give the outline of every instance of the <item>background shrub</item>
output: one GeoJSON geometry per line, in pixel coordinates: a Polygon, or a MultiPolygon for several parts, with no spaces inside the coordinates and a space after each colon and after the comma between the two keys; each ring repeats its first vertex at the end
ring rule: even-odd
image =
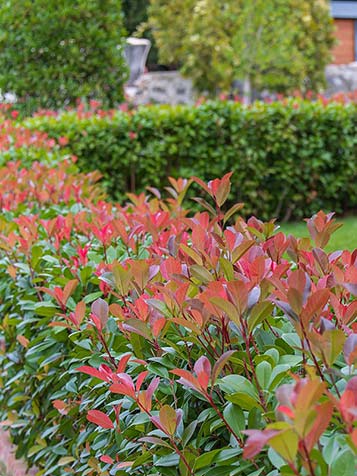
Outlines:
{"type": "Polygon", "coordinates": [[[184,74],[191,78],[199,91],[209,92],[214,96],[218,90],[230,91],[235,80],[245,80],[245,99],[251,101],[251,89],[285,92],[297,90],[319,90],[325,83],[324,67],[331,62],[331,49],[334,43],[333,25],[327,0],[257,0],[250,2],[243,0],[226,0],[224,4],[219,0],[212,0],[202,3],[196,0],[182,0],[179,4],[162,0],[151,0],[148,10],[149,24],[159,49],[159,59],[166,64],[178,64],[184,74]]]}
{"type": "Polygon", "coordinates": [[[126,75],[126,67],[123,55],[124,34],[120,0],[39,0],[32,2],[25,0],[1,2],[0,13],[0,87],[3,92],[12,91],[19,97],[21,108],[30,111],[39,107],[58,107],[72,103],[79,97],[98,98],[110,105],[123,99],[123,85],[126,75]]]}
{"type": "Polygon", "coordinates": [[[342,104],[291,100],[269,104],[255,103],[251,108],[244,108],[239,103],[225,102],[206,103],[198,107],[175,107],[155,106],[142,108],[134,112],[97,113],[67,112],[55,116],[36,117],[25,121],[27,127],[44,131],[54,138],[65,136],[70,140],[65,152],[77,155],[80,169],[84,171],[98,169],[102,173],[110,195],[116,199],[122,199],[126,191],[141,191],[147,186],[157,186],[165,182],[167,175],[187,177],[195,175],[205,180],[233,170],[230,201],[245,201],[245,212],[266,219],[273,217],[288,219],[305,217],[321,209],[343,212],[357,207],[357,193],[354,183],[357,173],[357,107],[353,104],[346,105],[342,104]]]}

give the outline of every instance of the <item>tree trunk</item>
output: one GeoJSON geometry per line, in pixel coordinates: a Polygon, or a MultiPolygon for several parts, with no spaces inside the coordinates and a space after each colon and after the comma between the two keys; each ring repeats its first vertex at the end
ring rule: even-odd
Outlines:
{"type": "Polygon", "coordinates": [[[249,76],[246,76],[243,83],[243,103],[246,105],[250,105],[252,100],[252,88],[251,81],[249,76]]]}

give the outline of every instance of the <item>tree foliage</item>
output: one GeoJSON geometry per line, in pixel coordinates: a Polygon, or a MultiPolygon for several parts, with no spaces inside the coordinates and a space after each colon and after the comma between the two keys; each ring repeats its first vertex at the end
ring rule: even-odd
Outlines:
{"type": "Polygon", "coordinates": [[[324,83],[324,67],[330,60],[330,51],[333,44],[333,27],[326,0],[253,0],[248,2],[244,0],[231,0],[224,2],[217,0],[184,0],[180,3],[163,0],[151,0],[149,11],[149,18],[159,50],[162,62],[174,63],[181,62],[182,72],[192,78],[199,90],[214,92],[218,88],[228,90],[235,79],[248,79],[257,90],[266,87],[280,91],[287,91],[295,89],[317,89],[324,83]]]}
{"type": "Polygon", "coordinates": [[[122,52],[124,34],[120,0],[36,0],[35,2],[27,0],[13,0],[0,3],[0,88],[4,91],[14,91],[20,100],[27,101],[27,107],[56,107],[75,102],[78,97],[97,98],[111,105],[123,98],[122,86],[126,76],[126,67],[122,52]]]}
{"type": "Polygon", "coordinates": [[[150,69],[157,69],[158,65],[158,52],[152,32],[148,23],[148,14],[149,0],[122,0],[122,5],[124,16],[124,25],[126,30],[130,36],[135,36],[147,38],[151,41],[151,47],[147,61],[150,69]]]}
{"type": "Polygon", "coordinates": [[[141,23],[147,21],[147,9],[149,4],[149,0],[122,0],[122,5],[124,16],[124,24],[127,31],[129,35],[133,34],[141,23]]]}

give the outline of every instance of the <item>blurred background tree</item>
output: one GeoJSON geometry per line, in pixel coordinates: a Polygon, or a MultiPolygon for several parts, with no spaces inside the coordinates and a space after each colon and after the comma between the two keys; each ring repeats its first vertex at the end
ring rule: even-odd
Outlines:
{"type": "Polygon", "coordinates": [[[93,98],[101,100],[106,105],[110,106],[123,100],[123,85],[127,76],[127,69],[123,54],[126,33],[123,24],[123,18],[121,0],[7,0],[0,4],[0,87],[3,92],[10,91],[15,93],[28,112],[39,107],[57,108],[74,103],[77,98],[93,98]]]}
{"type": "MultiPolygon", "coordinates": [[[[122,0],[122,5],[124,16],[124,26],[129,36],[134,36],[143,37],[149,39],[152,45],[149,54],[147,61],[148,67],[151,70],[155,70],[160,69],[158,55],[158,51],[155,40],[150,27],[148,24],[148,9],[150,2],[149,0],[122,0]]],[[[170,64],[165,67],[170,68],[170,64]]]]}
{"type": "Polygon", "coordinates": [[[331,60],[330,51],[334,42],[333,25],[327,0],[228,0],[224,2],[217,0],[183,0],[179,2],[172,2],[165,0],[151,0],[148,12],[150,26],[159,49],[159,58],[161,62],[179,64],[184,75],[192,78],[198,90],[214,94],[219,90],[229,91],[234,80],[243,80],[245,95],[249,101],[252,89],[259,90],[268,89],[285,93],[297,89],[304,91],[308,89],[317,90],[325,84],[324,68],[331,60]]]}

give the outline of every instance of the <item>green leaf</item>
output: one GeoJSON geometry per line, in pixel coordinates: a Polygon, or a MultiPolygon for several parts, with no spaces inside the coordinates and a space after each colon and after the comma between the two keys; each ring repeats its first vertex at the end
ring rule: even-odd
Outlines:
{"type": "Polygon", "coordinates": [[[285,461],[273,448],[269,448],[268,451],[268,455],[269,459],[275,468],[279,469],[281,467],[285,465],[285,461]]]}
{"type": "Polygon", "coordinates": [[[223,298],[219,297],[214,297],[210,299],[210,302],[226,313],[229,318],[234,322],[239,325],[240,324],[239,317],[240,317],[238,312],[235,306],[227,300],[223,298]]]}
{"type": "Polygon", "coordinates": [[[332,330],[326,330],[323,334],[323,338],[327,344],[324,350],[324,354],[326,358],[328,366],[332,366],[342,351],[346,338],[345,334],[342,330],[338,329],[334,329],[332,330]]]}
{"type": "Polygon", "coordinates": [[[356,462],[355,455],[349,450],[345,450],[338,455],[331,463],[329,476],[356,476],[356,462]]]}
{"type": "Polygon", "coordinates": [[[217,381],[218,386],[224,393],[231,394],[239,392],[243,392],[248,394],[251,398],[257,398],[258,396],[257,392],[253,384],[246,378],[242,376],[238,375],[227,375],[217,381]]]}
{"type": "Polygon", "coordinates": [[[232,281],[234,278],[234,271],[232,263],[228,260],[222,257],[219,260],[219,262],[224,274],[224,276],[228,281],[232,281]]]}
{"type": "Polygon", "coordinates": [[[57,307],[51,302],[49,301],[42,301],[34,304],[34,309],[37,315],[47,317],[53,317],[58,311],[57,307]]]}
{"type": "Polygon", "coordinates": [[[190,441],[197,427],[198,422],[197,420],[193,420],[185,429],[181,440],[182,442],[182,446],[185,447],[190,441]]]}
{"type": "Polygon", "coordinates": [[[257,325],[261,323],[265,319],[272,314],[273,306],[272,302],[264,301],[254,306],[247,319],[248,327],[249,332],[253,332],[257,325]]]}
{"type": "Polygon", "coordinates": [[[272,372],[272,368],[270,364],[266,361],[262,361],[257,365],[255,370],[258,381],[260,385],[263,389],[267,389],[268,388],[271,377],[272,372]]]}
{"type": "Polygon", "coordinates": [[[242,409],[238,406],[232,403],[228,403],[228,405],[224,408],[223,415],[235,433],[238,435],[244,430],[246,429],[245,417],[242,409]]]}
{"type": "Polygon", "coordinates": [[[269,439],[269,445],[284,459],[289,462],[294,462],[298,449],[298,436],[294,430],[287,429],[269,439]]]}
{"type": "Polygon", "coordinates": [[[167,467],[177,467],[179,464],[180,460],[179,455],[175,454],[177,453],[172,453],[172,454],[165,456],[163,456],[154,461],[154,465],[156,466],[167,467]]]}
{"type": "Polygon", "coordinates": [[[86,295],[83,300],[86,304],[88,304],[103,296],[103,293],[100,291],[96,292],[94,292],[86,295]]]}
{"type": "Polygon", "coordinates": [[[193,277],[197,278],[199,281],[205,284],[209,282],[214,280],[214,278],[212,274],[203,266],[197,265],[199,264],[195,264],[190,266],[190,271],[193,277]]]}
{"type": "Polygon", "coordinates": [[[269,390],[274,390],[277,386],[288,374],[288,372],[291,368],[291,366],[287,364],[280,364],[278,365],[272,369],[268,386],[269,390]]]}
{"type": "Polygon", "coordinates": [[[209,451],[204,453],[197,458],[194,466],[194,470],[197,471],[200,469],[211,465],[215,458],[222,450],[223,449],[214,449],[216,450],[209,451]]]}

